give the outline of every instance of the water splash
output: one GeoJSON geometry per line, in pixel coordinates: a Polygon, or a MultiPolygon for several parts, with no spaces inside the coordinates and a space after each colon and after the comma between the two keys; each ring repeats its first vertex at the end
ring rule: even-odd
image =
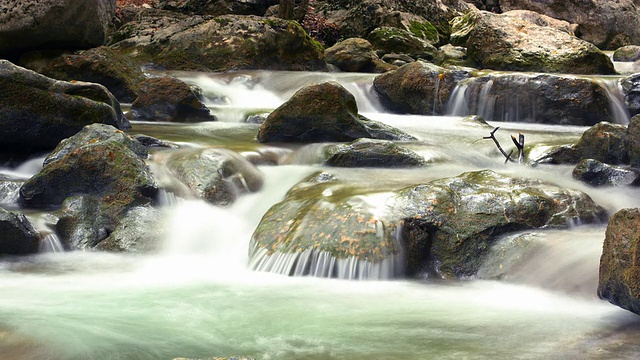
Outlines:
{"type": "Polygon", "coordinates": [[[39,252],[43,253],[44,252],[53,252],[55,253],[60,252],[64,252],[64,248],[59,238],[56,233],[50,233],[45,235],[41,241],[40,245],[39,252]]]}

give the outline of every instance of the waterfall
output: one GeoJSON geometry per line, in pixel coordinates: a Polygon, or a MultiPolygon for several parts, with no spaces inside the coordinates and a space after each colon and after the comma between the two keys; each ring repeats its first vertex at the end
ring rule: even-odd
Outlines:
{"type": "Polygon", "coordinates": [[[603,86],[609,99],[609,104],[613,119],[612,123],[627,125],[630,120],[630,115],[625,105],[622,86],[618,78],[601,78],[595,80],[603,86]]]}
{"type": "Polygon", "coordinates": [[[39,252],[63,252],[64,248],[57,234],[53,233],[48,233],[50,234],[45,235],[41,241],[39,252]]]}

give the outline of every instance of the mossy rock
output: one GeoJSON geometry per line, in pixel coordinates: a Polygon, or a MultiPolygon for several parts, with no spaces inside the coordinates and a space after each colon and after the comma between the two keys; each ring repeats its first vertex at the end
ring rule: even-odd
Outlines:
{"type": "Polygon", "coordinates": [[[331,145],[325,151],[327,158],[325,162],[326,165],[338,167],[378,167],[385,168],[408,167],[417,167],[426,165],[426,161],[423,157],[408,149],[386,140],[363,139],[359,139],[351,143],[347,144],[331,145]]]}

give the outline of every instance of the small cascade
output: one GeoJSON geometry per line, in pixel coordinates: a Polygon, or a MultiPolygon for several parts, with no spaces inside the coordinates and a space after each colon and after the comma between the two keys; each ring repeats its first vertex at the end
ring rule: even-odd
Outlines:
{"type": "Polygon", "coordinates": [[[39,251],[42,253],[47,252],[64,252],[64,248],[59,238],[56,234],[52,232],[44,236],[41,242],[39,251]]]}
{"type": "Polygon", "coordinates": [[[621,124],[625,125],[629,123],[630,119],[630,115],[624,103],[624,98],[622,86],[619,79],[604,78],[595,80],[603,86],[609,99],[609,105],[613,118],[613,122],[617,124],[621,124]]]}
{"type": "Polygon", "coordinates": [[[467,100],[468,80],[464,80],[459,82],[452,92],[451,96],[447,105],[446,114],[454,116],[465,116],[470,114],[469,106],[467,100]]]}
{"type": "Polygon", "coordinates": [[[174,192],[166,189],[161,188],[158,192],[156,199],[157,202],[159,206],[173,206],[177,205],[180,201],[185,200],[180,197],[174,192]]]}

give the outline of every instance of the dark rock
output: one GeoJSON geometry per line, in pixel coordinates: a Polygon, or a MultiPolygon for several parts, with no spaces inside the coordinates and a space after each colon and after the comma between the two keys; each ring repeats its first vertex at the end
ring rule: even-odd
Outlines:
{"type": "Polygon", "coordinates": [[[584,159],[575,167],[572,173],[574,178],[593,186],[601,186],[605,185],[616,186],[621,186],[636,185],[640,180],[640,171],[632,168],[609,165],[593,159],[584,159]]]}
{"type": "Polygon", "coordinates": [[[578,25],[577,36],[603,49],[613,50],[622,46],[631,44],[640,45],[640,20],[638,16],[637,1],[633,0],[620,0],[616,1],[602,0],[576,1],[569,5],[563,0],[548,0],[543,2],[535,0],[500,0],[500,5],[503,11],[518,10],[518,9],[529,10],[578,25]]]}
{"type": "Polygon", "coordinates": [[[378,54],[387,54],[391,53],[402,54],[407,54],[413,58],[434,59],[438,50],[435,47],[424,40],[415,36],[407,30],[389,27],[381,27],[374,30],[366,37],[378,54]]]}
{"type": "Polygon", "coordinates": [[[62,209],[55,227],[56,232],[59,236],[61,242],[66,250],[84,250],[92,248],[108,237],[111,232],[115,229],[120,218],[118,218],[109,213],[100,199],[94,196],[73,196],[66,199],[62,204],[62,209]]]}
{"type": "Polygon", "coordinates": [[[69,81],[80,81],[96,83],[103,85],[121,102],[131,103],[137,96],[137,90],[141,82],[145,80],[145,76],[138,64],[105,46],[101,46],[81,52],[60,54],[52,57],[46,53],[38,52],[33,52],[21,57],[20,61],[23,66],[54,79],[69,81]]]}
{"type": "Polygon", "coordinates": [[[127,116],[134,120],[177,122],[191,122],[214,121],[216,120],[215,116],[211,115],[209,110],[201,101],[189,85],[178,79],[171,77],[160,77],[156,78],[151,78],[141,83],[138,92],[138,98],[132,103],[131,108],[127,116]]]}
{"type": "MultiPolygon", "coordinates": [[[[500,15],[484,12],[477,19],[467,42],[468,56],[485,68],[499,70],[543,72],[554,72],[576,74],[616,74],[615,70],[609,57],[592,44],[574,37],[569,33],[552,26],[559,21],[530,12],[522,11],[513,11],[500,15]]],[[[566,22],[566,28],[570,29],[570,25],[566,22]]]]}
{"type": "Polygon", "coordinates": [[[330,64],[337,66],[341,71],[356,72],[360,72],[367,68],[377,56],[373,50],[371,43],[365,39],[357,38],[350,38],[337,43],[331,47],[326,49],[324,53],[325,61],[330,64]]]}
{"type": "Polygon", "coordinates": [[[229,14],[244,15],[256,15],[261,16],[265,14],[270,4],[269,0],[219,0],[215,1],[207,0],[160,0],[154,5],[158,8],[193,15],[193,14],[202,15],[212,15],[216,16],[229,14]]]}
{"type": "Polygon", "coordinates": [[[37,253],[40,245],[40,239],[38,233],[27,219],[22,213],[14,213],[0,208],[0,255],[23,255],[37,253]]]}
{"type": "Polygon", "coordinates": [[[159,139],[147,135],[141,134],[137,134],[132,136],[136,140],[146,148],[164,148],[173,149],[178,148],[178,145],[159,139]]]}
{"type": "Polygon", "coordinates": [[[640,167],[640,116],[636,115],[630,119],[625,138],[626,146],[628,152],[629,158],[629,164],[633,167],[640,167]]]}
{"type": "Polygon", "coordinates": [[[222,71],[245,69],[290,70],[324,70],[323,47],[311,38],[297,22],[274,18],[267,18],[252,16],[227,15],[214,18],[199,16],[186,16],[175,13],[154,13],[126,24],[119,29],[113,37],[118,42],[112,45],[114,49],[144,62],[150,62],[156,66],[172,70],[222,71]]]}
{"type": "Polygon", "coordinates": [[[174,176],[187,186],[196,196],[216,205],[228,205],[234,202],[239,195],[258,191],[263,185],[263,175],[256,167],[243,157],[232,151],[225,149],[212,149],[186,149],[172,156],[166,165],[174,176]]]}
{"type": "Polygon", "coordinates": [[[327,82],[319,84],[310,85],[299,90],[286,102],[271,113],[260,127],[257,138],[260,142],[307,142],[350,141],[360,138],[370,138],[392,140],[414,140],[412,136],[381,123],[370,120],[358,114],[357,104],[354,96],[338,83],[327,82]]]}
{"type": "Polygon", "coordinates": [[[445,113],[450,96],[458,82],[470,76],[470,69],[458,68],[443,68],[426,62],[418,61],[403,66],[398,69],[376,77],[374,81],[374,88],[380,96],[380,100],[386,107],[395,112],[428,115],[441,114],[445,113]]]}
{"type": "Polygon", "coordinates": [[[633,62],[640,59],[640,46],[636,45],[627,45],[616,49],[613,55],[613,60],[623,62],[633,62]]]}
{"type": "Polygon", "coordinates": [[[105,240],[100,242],[94,249],[114,252],[143,253],[159,251],[165,230],[162,226],[160,212],[155,208],[148,206],[134,207],[128,211],[123,218],[105,240]]]}
{"type": "Polygon", "coordinates": [[[599,275],[598,296],[624,309],[640,315],[640,263],[638,263],[638,243],[640,239],[638,224],[640,224],[640,209],[622,209],[612,216],[607,227],[600,264],[599,275]]]}
{"type": "Polygon", "coordinates": [[[631,116],[635,115],[640,114],[640,72],[627,77],[621,80],[622,90],[623,88],[624,100],[625,104],[631,116]]]}
{"type": "Polygon", "coordinates": [[[351,143],[335,145],[329,146],[325,151],[328,157],[324,164],[339,167],[381,167],[385,168],[406,167],[414,167],[427,165],[423,157],[408,149],[386,140],[364,139],[359,139],[351,143]]]}
{"type": "Polygon", "coordinates": [[[86,125],[94,123],[103,123],[125,129],[130,127],[129,122],[124,117],[119,104],[110,92],[102,85],[90,83],[57,81],[15,65],[5,60],[0,60],[0,148],[50,149],[56,146],[59,141],[78,132],[86,125]]]}
{"type": "Polygon", "coordinates": [[[99,46],[104,44],[116,7],[114,0],[22,0],[20,1],[4,1],[0,6],[0,56],[16,55],[27,50],[50,48],[73,49],[84,49],[99,46]]]}
{"type": "Polygon", "coordinates": [[[629,163],[629,157],[626,145],[626,126],[602,122],[591,127],[585,131],[574,147],[578,154],[580,160],[585,159],[593,159],[612,165],[629,163]]]}

